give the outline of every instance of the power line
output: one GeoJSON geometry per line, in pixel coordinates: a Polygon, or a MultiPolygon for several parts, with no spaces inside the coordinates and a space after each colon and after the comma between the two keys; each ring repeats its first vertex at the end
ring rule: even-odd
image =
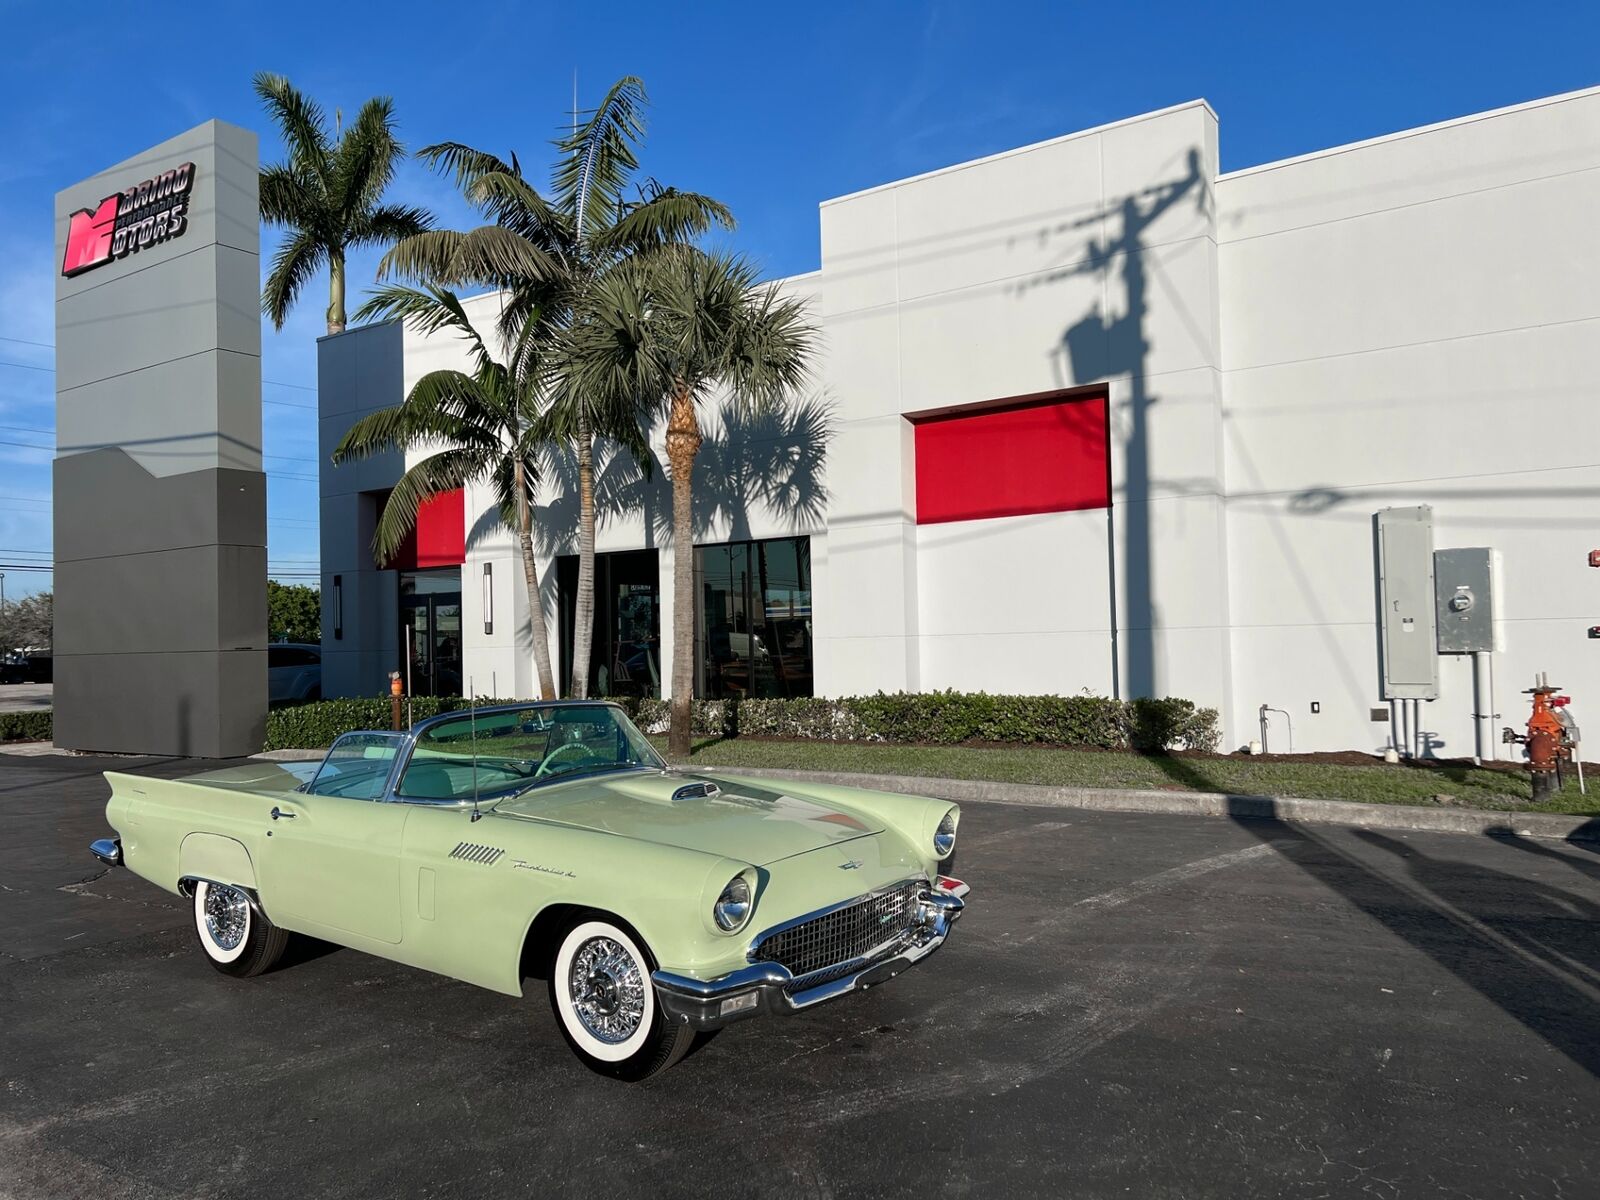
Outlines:
{"type": "MultiPolygon", "coordinates": [[[[1,341],[51,350],[56,349],[53,344],[5,336],[0,336],[1,341]]],[[[270,385],[312,392],[318,390],[313,386],[263,378],[262,383],[270,385]]],[[[31,364],[20,363],[9,361],[0,361],[0,365],[44,371],[53,373],[55,368],[31,364]]],[[[315,407],[313,406],[294,406],[298,407],[315,407]]]]}
{"type": "MultiPolygon", "coordinates": [[[[315,455],[299,455],[295,456],[283,455],[263,454],[262,458],[280,461],[307,463],[317,463],[321,461],[315,455]]],[[[4,424],[0,424],[0,429],[16,432],[21,432],[52,436],[56,436],[57,430],[37,427],[29,427],[4,424]]]]}

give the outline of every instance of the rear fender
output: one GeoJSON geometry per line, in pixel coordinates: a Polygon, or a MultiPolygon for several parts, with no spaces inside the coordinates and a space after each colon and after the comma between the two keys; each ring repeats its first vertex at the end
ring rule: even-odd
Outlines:
{"type": "Polygon", "coordinates": [[[241,842],[220,835],[207,833],[193,833],[184,838],[179,851],[179,879],[199,879],[217,883],[232,884],[255,891],[257,887],[255,870],[247,850],[241,842]]]}

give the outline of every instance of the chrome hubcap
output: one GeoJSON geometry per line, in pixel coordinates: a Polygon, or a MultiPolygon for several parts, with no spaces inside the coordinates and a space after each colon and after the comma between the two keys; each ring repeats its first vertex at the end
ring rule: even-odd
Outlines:
{"type": "Polygon", "coordinates": [[[204,915],[208,932],[215,944],[224,951],[230,951],[238,947],[245,937],[248,920],[248,902],[244,894],[236,889],[210,884],[207,888],[204,903],[204,915]]]}
{"type": "Polygon", "coordinates": [[[609,1044],[623,1043],[638,1030],[643,1020],[645,1008],[645,981],[632,956],[614,939],[599,937],[585,941],[573,957],[570,973],[569,989],[574,1009],[585,1029],[596,1038],[609,1044]]]}

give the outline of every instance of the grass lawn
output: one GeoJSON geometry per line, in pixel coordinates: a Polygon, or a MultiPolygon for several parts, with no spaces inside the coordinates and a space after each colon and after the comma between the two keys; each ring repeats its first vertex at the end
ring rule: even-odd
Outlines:
{"type": "MultiPolygon", "coordinates": [[[[1553,801],[1536,807],[1529,804],[1530,786],[1526,773],[1463,766],[1343,765],[1238,757],[1168,756],[1045,748],[995,748],[834,743],[739,738],[697,740],[689,766],[703,768],[732,767],[852,772],[1068,786],[1222,792],[1432,806],[1434,795],[1450,795],[1460,807],[1600,815],[1600,778],[1590,777],[1593,790],[1585,797],[1572,779],[1553,801]]],[[[658,748],[665,752],[665,738],[654,738],[658,748]]]]}

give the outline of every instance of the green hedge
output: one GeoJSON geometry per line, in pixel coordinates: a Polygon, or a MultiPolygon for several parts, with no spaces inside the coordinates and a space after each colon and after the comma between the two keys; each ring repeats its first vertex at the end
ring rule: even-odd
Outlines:
{"type": "MultiPolygon", "coordinates": [[[[329,746],[341,734],[355,730],[388,730],[391,726],[391,700],[387,697],[326,700],[272,709],[268,713],[265,749],[319,749],[329,746]]],[[[467,700],[457,697],[415,697],[410,699],[407,710],[412,721],[467,708],[467,700]]],[[[516,703],[511,700],[479,699],[478,706],[516,703]]]]}
{"type": "MultiPolygon", "coordinates": [[[[741,735],[843,741],[950,744],[988,742],[1160,751],[1172,749],[1215,750],[1221,738],[1216,711],[1176,698],[1123,701],[1091,696],[1010,696],[949,692],[902,693],[832,699],[696,700],[692,708],[692,729],[697,736],[733,737],[741,735]]],[[[390,701],[381,698],[324,701],[276,710],[269,714],[267,748],[321,748],[351,729],[387,729],[390,723],[390,701]]],[[[664,700],[626,698],[618,701],[645,733],[666,733],[670,706],[664,700]]],[[[462,699],[415,698],[412,703],[413,720],[466,707],[462,699]]]]}
{"type": "Polygon", "coordinates": [[[51,709],[0,711],[0,741],[47,741],[53,738],[53,714],[51,709]]]}
{"type": "Polygon", "coordinates": [[[829,740],[949,744],[988,742],[1160,751],[1171,749],[1215,750],[1221,738],[1217,713],[1181,699],[1143,699],[1127,702],[1092,696],[1015,696],[946,692],[882,694],[838,699],[746,700],[738,704],[724,735],[782,736],[829,740]]]}

